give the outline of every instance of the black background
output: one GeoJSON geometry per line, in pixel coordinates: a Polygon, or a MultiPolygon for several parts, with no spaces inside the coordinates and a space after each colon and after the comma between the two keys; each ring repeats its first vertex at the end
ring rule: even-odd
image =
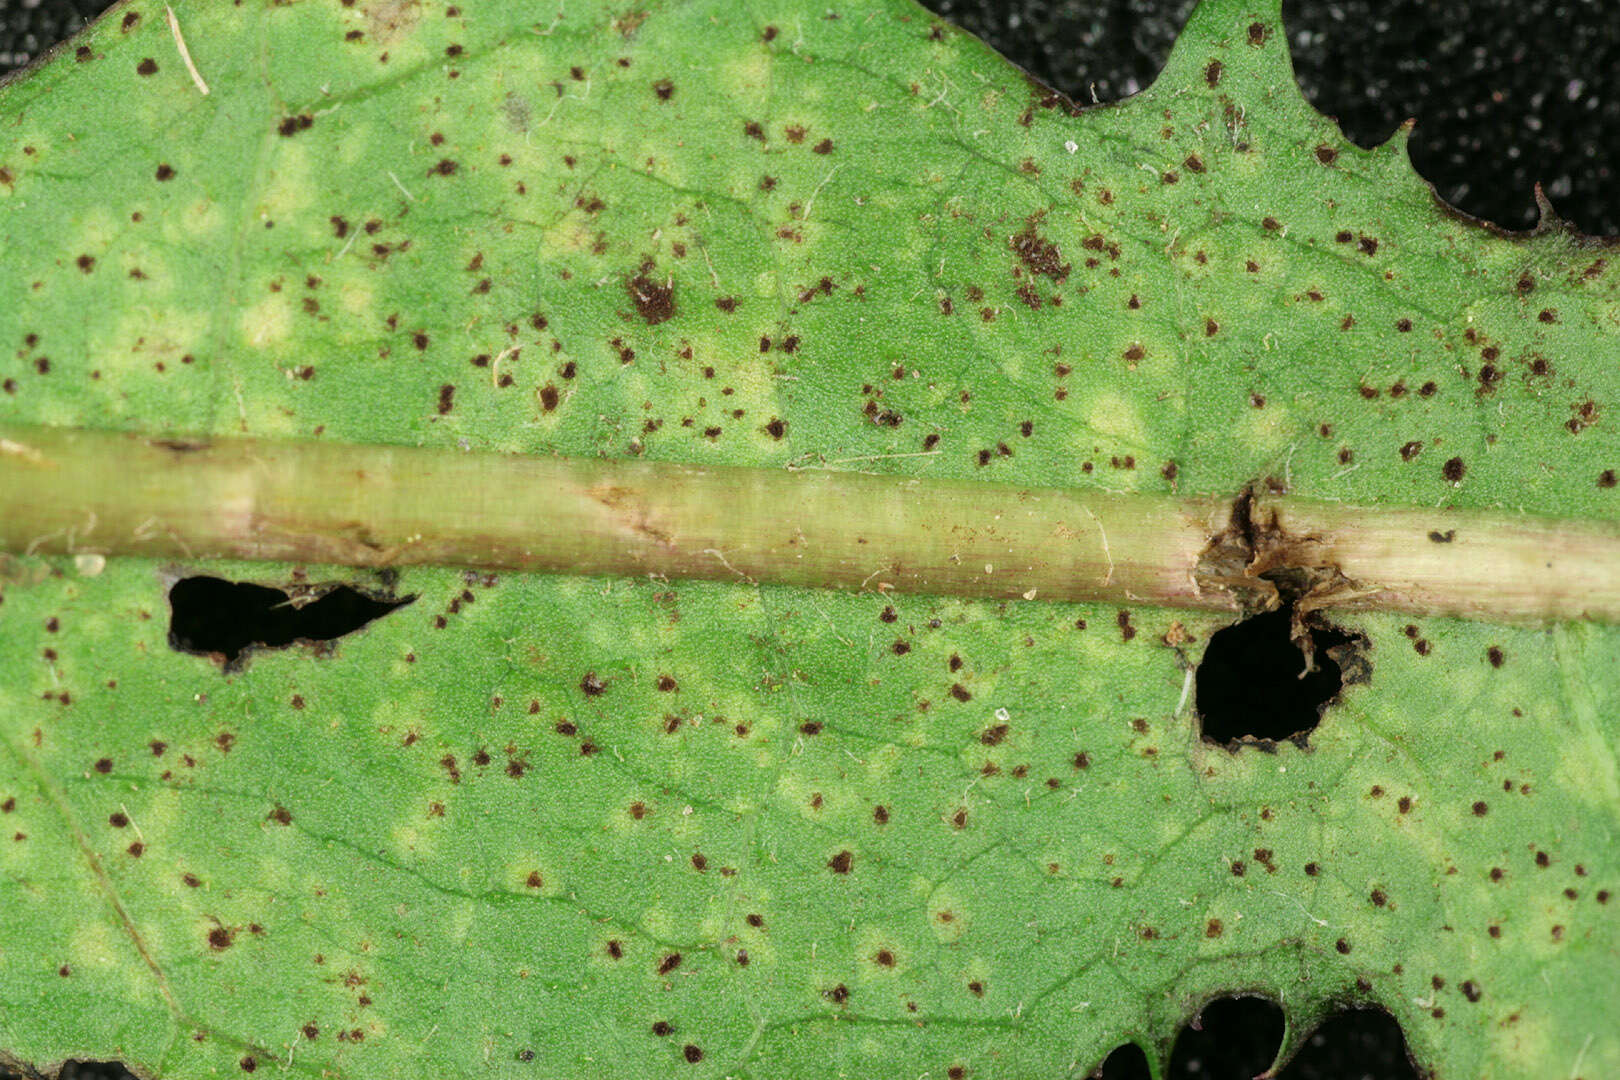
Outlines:
{"type": "MultiPolygon", "coordinates": [[[[1443,4],[1409,0],[1286,0],[1285,23],[1300,82],[1316,108],[1339,119],[1350,139],[1365,147],[1381,143],[1409,116],[1419,121],[1410,146],[1414,165],[1455,207],[1513,229],[1536,223],[1533,185],[1539,181],[1561,215],[1591,234],[1620,234],[1620,196],[1615,185],[1620,144],[1620,11],[1606,11],[1606,0],[1565,0],[1555,3],[1486,0],[1443,4]]],[[[927,6],[983,38],[1008,58],[1082,104],[1125,97],[1151,83],[1192,5],[1192,0],[928,0],[927,6]]],[[[1207,1013],[1204,1032],[1185,1032],[1169,1077],[1246,1080],[1266,1064],[1282,1028],[1274,1007],[1253,1002],[1218,1004],[1207,1013]]],[[[1389,1080],[1413,1076],[1397,1035],[1374,1014],[1361,1014],[1309,1050],[1283,1076],[1285,1080],[1389,1080]]],[[[0,74],[23,65],[107,6],[97,0],[0,0],[0,74]]],[[[1147,1074],[1121,1054],[1109,1063],[1110,1080],[1147,1074]]],[[[79,1077],[117,1076],[116,1070],[72,1070],[79,1077]]]]}

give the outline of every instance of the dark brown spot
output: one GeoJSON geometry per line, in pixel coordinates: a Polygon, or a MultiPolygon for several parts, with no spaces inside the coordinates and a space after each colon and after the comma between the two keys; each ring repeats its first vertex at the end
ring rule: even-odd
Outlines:
{"type": "Polygon", "coordinates": [[[447,414],[452,411],[455,388],[453,384],[443,384],[438,391],[437,410],[440,415],[447,414]]]}
{"type": "Polygon", "coordinates": [[[136,69],[137,73],[142,76],[149,76],[155,74],[158,70],[158,66],[154,59],[150,58],[144,58],[137,64],[136,69]]]}
{"type": "Polygon", "coordinates": [[[1038,217],[1033,216],[1027,220],[1023,230],[1009,238],[1009,244],[1023,265],[1034,275],[1045,275],[1057,284],[1063,282],[1070,273],[1070,265],[1062,262],[1059,250],[1055,244],[1041,236],[1037,230],[1038,217]]]}
{"type": "Polygon", "coordinates": [[[842,850],[829,859],[827,865],[834,873],[847,874],[851,872],[853,861],[853,853],[848,850],[842,850]]]}
{"type": "Polygon", "coordinates": [[[234,931],[221,927],[216,927],[210,931],[207,937],[210,948],[216,951],[223,951],[232,945],[234,938],[234,931]]]}
{"type": "Polygon", "coordinates": [[[656,325],[672,317],[675,313],[672,282],[667,279],[662,284],[648,278],[645,270],[626,282],[626,289],[642,319],[649,325],[656,325]]]}
{"type": "Polygon", "coordinates": [[[1205,82],[1212,88],[1220,84],[1224,68],[1223,63],[1219,60],[1211,60],[1204,69],[1205,82]]]}
{"type": "Polygon", "coordinates": [[[1263,23],[1255,22],[1249,25],[1247,33],[1248,37],[1248,43],[1252,46],[1261,46],[1265,43],[1267,36],[1267,28],[1263,23]]]}
{"type": "Polygon", "coordinates": [[[1442,471],[1444,479],[1448,482],[1454,484],[1460,483],[1466,471],[1466,466],[1460,457],[1453,457],[1443,464],[1442,471]]]}
{"type": "MultiPolygon", "coordinates": [[[[686,1061],[693,1064],[701,1063],[704,1055],[702,1049],[695,1045],[688,1043],[683,1048],[683,1055],[686,1061]]],[[[745,962],[744,958],[746,954],[739,954],[739,963],[745,962]]]]}

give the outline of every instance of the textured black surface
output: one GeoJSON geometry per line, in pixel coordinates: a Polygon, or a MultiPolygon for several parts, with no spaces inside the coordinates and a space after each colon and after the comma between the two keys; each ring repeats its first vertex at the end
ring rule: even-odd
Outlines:
{"type": "Polygon", "coordinates": [[[110,5],[104,0],[0,0],[0,75],[24,65],[53,44],[79,29],[90,19],[110,5]]]}
{"type": "MultiPolygon", "coordinates": [[[[1539,180],[1560,214],[1590,233],[1620,234],[1620,194],[1615,190],[1620,152],[1620,11],[1611,0],[1563,0],[1553,3],[1494,0],[1441,4],[1418,0],[1286,0],[1284,14],[1299,81],[1316,108],[1339,119],[1350,139],[1365,147],[1381,143],[1408,117],[1418,120],[1410,148],[1415,166],[1447,200],[1467,212],[1515,229],[1535,224],[1534,184],[1539,180]]],[[[1191,0],[925,0],[925,5],[977,34],[1015,62],[1081,103],[1118,99],[1150,84],[1193,5],[1191,0]]]]}
{"type": "MultiPolygon", "coordinates": [[[[1620,194],[1615,189],[1620,151],[1620,15],[1609,0],[1563,0],[1554,4],[1488,0],[1443,5],[1414,0],[1289,0],[1284,9],[1298,75],[1307,95],[1321,111],[1338,117],[1350,138],[1366,147],[1383,141],[1409,116],[1419,121],[1411,145],[1414,164],[1447,200],[1465,211],[1516,229],[1535,224],[1534,183],[1539,180],[1561,214],[1591,233],[1620,234],[1620,194]]],[[[1115,100],[1151,83],[1192,5],[1191,0],[928,0],[928,6],[980,36],[1013,61],[1080,102],[1115,100]]],[[[1288,1080],[1393,1080],[1412,1076],[1397,1029],[1382,1013],[1353,1013],[1328,1023],[1282,1076],[1288,1080]]],[[[1253,1076],[1253,1061],[1268,1058],[1280,1028],[1268,1006],[1250,1001],[1207,1009],[1205,1031],[1183,1037],[1169,1076],[1215,1080],[1253,1076]]],[[[0,0],[0,73],[21,65],[107,6],[97,0],[0,0]]],[[[1122,1053],[1105,1074],[1114,1080],[1146,1075],[1144,1061],[1135,1072],[1122,1053]]],[[[85,1080],[128,1074],[91,1068],[74,1073],[85,1080]]]]}

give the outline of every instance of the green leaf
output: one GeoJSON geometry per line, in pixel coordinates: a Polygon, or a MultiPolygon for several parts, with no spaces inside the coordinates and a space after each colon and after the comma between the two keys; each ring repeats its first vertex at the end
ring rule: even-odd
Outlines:
{"type": "MultiPolygon", "coordinates": [[[[1335,1004],[1373,1003],[1395,1014],[1419,1063],[1445,1078],[1617,1074],[1617,632],[1588,622],[1526,627],[1376,613],[1344,616],[1351,680],[1306,743],[1232,749],[1201,740],[1193,677],[1221,616],[1181,611],[630,579],[46,556],[21,551],[0,563],[0,1054],[41,1069],[68,1058],[117,1058],[166,1078],[272,1070],[346,1076],[1038,1076],[1083,1074],[1126,1040],[1161,1062],[1179,1026],[1213,995],[1257,990],[1286,1006],[1284,1060],[1335,1004]],[[240,669],[170,647],[167,588],[195,573],[288,586],[342,583],[415,601],[328,646],[255,651],[240,669]]],[[[1472,507],[1614,522],[1620,306],[1613,248],[1545,219],[1533,234],[1508,234],[1450,212],[1409,166],[1402,133],[1372,152],[1353,147],[1295,89],[1276,1],[1206,0],[1151,91],[1083,112],[908,1],[515,5],[339,4],[123,4],[0,96],[1,420],[30,424],[803,468],[1231,498],[1251,483],[1363,506],[1472,507]]]]}

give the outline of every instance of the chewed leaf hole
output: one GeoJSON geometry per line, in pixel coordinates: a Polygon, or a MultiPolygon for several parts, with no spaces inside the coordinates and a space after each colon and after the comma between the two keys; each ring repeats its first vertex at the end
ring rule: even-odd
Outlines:
{"type": "Polygon", "coordinates": [[[1344,679],[1341,662],[1358,639],[1332,627],[1307,627],[1315,664],[1308,665],[1301,646],[1290,638],[1291,608],[1258,614],[1214,633],[1196,673],[1195,704],[1205,739],[1222,745],[1245,741],[1272,742],[1293,738],[1302,741],[1318,725],[1324,706],[1340,692],[1344,679]]]}
{"type": "Polygon", "coordinates": [[[178,579],[170,589],[171,619],[168,641],[178,651],[220,657],[227,669],[238,666],[245,653],[252,648],[283,648],[296,643],[326,643],[348,634],[416,599],[413,595],[401,599],[375,598],[344,584],[326,589],[300,586],[296,597],[283,589],[207,576],[195,576],[178,579]]]}
{"type": "Polygon", "coordinates": [[[1094,1080],[1151,1080],[1152,1073],[1145,1053],[1141,1047],[1134,1043],[1126,1043],[1116,1048],[1098,1068],[1089,1075],[1094,1080]]]}
{"type": "MultiPolygon", "coordinates": [[[[1279,1051],[1285,1028],[1284,1012],[1271,1000],[1254,996],[1219,998],[1206,1004],[1177,1036],[1164,1077],[1215,1080],[1242,1080],[1266,1073],[1279,1051]]],[[[1419,1080],[1421,1074],[1413,1067],[1401,1027],[1389,1013],[1377,1008],[1354,1008],[1330,1014],[1307,1038],[1289,1062],[1276,1074],[1277,1080],[1344,1080],[1354,1077],[1381,1080],[1419,1080]]],[[[1090,1076],[1096,1080],[1150,1080],[1153,1074],[1143,1050],[1132,1042],[1116,1048],[1090,1076]]]]}
{"type": "MultiPolygon", "coordinates": [[[[118,1061],[85,1061],[69,1060],[62,1064],[59,1072],[54,1074],[44,1070],[31,1073],[26,1065],[22,1068],[21,1077],[54,1075],[60,1080],[138,1080],[136,1075],[118,1061]]],[[[0,1078],[10,1080],[13,1076],[4,1063],[0,1061],[0,1078]]]]}
{"type": "Polygon", "coordinates": [[[1242,996],[1216,999],[1207,1004],[1179,1034],[1172,1053],[1168,1076],[1253,1077],[1265,1072],[1276,1056],[1284,1034],[1285,1023],[1283,1011],[1275,1002],[1260,997],[1242,996]]]}
{"type": "Polygon", "coordinates": [[[1393,1016],[1379,1008],[1356,1008],[1333,1014],[1307,1038],[1305,1044],[1279,1076],[1279,1080],[1302,1080],[1339,1075],[1376,1077],[1380,1080],[1420,1080],[1424,1076],[1412,1062],[1402,1029],[1393,1016]]]}

